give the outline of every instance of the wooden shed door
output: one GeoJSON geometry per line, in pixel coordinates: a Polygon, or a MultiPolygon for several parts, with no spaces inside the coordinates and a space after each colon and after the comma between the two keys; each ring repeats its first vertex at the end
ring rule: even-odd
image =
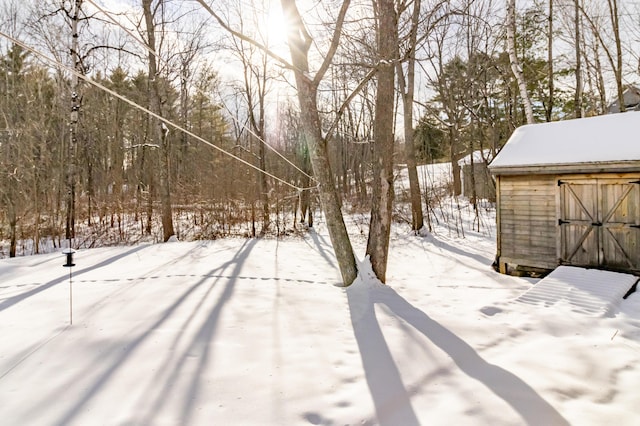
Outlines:
{"type": "Polygon", "coordinates": [[[580,266],[603,267],[612,269],[640,271],[640,180],[602,179],[584,179],[580,180],[559,180],[560,198],[559,212],[560,244],[560,263],[580,266]]]}

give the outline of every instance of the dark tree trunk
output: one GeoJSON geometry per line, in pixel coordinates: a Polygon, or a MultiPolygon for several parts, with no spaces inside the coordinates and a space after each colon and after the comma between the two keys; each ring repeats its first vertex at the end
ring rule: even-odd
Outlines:
{"type": "Polygon", "coordinates": [[[546,119],[547,123],[552,121],[554,102],[554,93],[555,89],[554,84],[553,49],[553,44],[554,20],[553,16],[554,10],[554,0],[549,0],[548,25],[548,75],[548,90],[549,92],[547,105],[545,109],[546,119]]]}
{"type": "Polygon", "coordinates": [[[582,51],[580,29],[581,29],[580,8],[579,0],[575,0],[574,6],[575,8],[575,42],[576,66],[575,70],[576,78],[576,88],[574,98],[574,105],[575,117],[578,118],[582,117],[582,100],[583,94],[582,71],[582,51]]]}
{"type": "Polygon", "coordinates": [[[458,163],[459,157],[457,153],[457,148],[458,132],[456,128],[457,124],[449,126],[450,148],[450,156],[452,173],[453,185],[453,195],[457,196],[461,195],[462,191],[461,180],[461,171],[460,167],[458,163]]]}
{"type": "MultiPolygon", "coordinates": [[[[151,117],[150,122],[152,129],[150,133],[155,141],[160,144],[159,190],[163,231],[163,241],[167,241],[174,233],[172,214],[170,183],[169,145],[168,130],[164,124],[159,120],[151,117]]],[[[152,0],[142,0],[143,10],[147,33],[147,41],[150,51],[148,57],[149,101],[149,109],[154,113],[162,116],[159,77],[157,66],[155,29],[154,14],[151,8],[152,0]]]]}
{"type": "Polygon", "coordinates": [[[9,209],[9,214],[10,236],[10,244],[9,257],[13,258],[16,256],[17,242],[17,234],[16,230],[17,224],[17,219],[16,215],[15,208],[11,203],[9,209]]]}
{"type": "Polygon", "coordinates": [[[374,272],[379,280],[384,283],[386,279],[386,275],[390,230],[392,218],[392,207],[394,198],[393,177],[393,163],[394,141],[393,129],[394,113],[395,67],[394,63],[397,53],[397,27],[396,14],[393,0],[378,0],[378,34],[377,38],[379,67],[377,74],[378,80],[375,110],[374,131],[374,173],[372,185],[373,190],[371,212],[371,218],[367,250],[374,272]]]}

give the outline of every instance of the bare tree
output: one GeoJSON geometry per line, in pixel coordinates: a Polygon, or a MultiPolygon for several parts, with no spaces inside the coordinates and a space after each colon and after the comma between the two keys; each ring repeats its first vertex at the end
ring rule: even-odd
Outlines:
{"type": "MultiPolygon", "coordinates": [[[[151,133],[156,141],[160,146],[160,159],[161,163],[159,168],[160,180],[160,192],[162,224],[163,228],[163,240],[166,241],[174,234],[169,175],[170,168],[169,163],[169,146],[168,135],[169,131],[166,125],[160,121],[152,118],[150,121],[153,129],[151,133]]],[[[157,59],[156,32],[156,25],[155,20],[157,11],[162,8],[164,0],[159,0],[152,9],[153,0],[142,0],[143,12],[147,36],[147,45],[149,49],[148,58],[149,102],[149,110],[162,116],[161,105],[161,97],[157,59]]]]}
{"type": "Polygon", "coordinates": [[[398,59],[397,36],[397,16],[394,5],[394,0],[377,0],[375,9],[377,24],[377,57],[378,63],[374,129],[374,172],[372,184],[373,190],[371,212],[371,218],[367,248],[367,253],[370,257],[373,270],[380,282],[386,282],[386,275],[388,251],[394,194],[393,174],[394,138],[394,103],[389,101],[394,97],[395,85],[395,63],[398,59]]]}
{"type": "Polygon", "coordinates": [[[310,76],[309,54],[313,41],[305,26],[304,22],[296,4],[295,0],[281,0],[283,13],[290,26],[288,41],[292,62],[301,114],[301,119],[305,140],[309,149],[309,156],[313,169],[315,178],[318,179],[320,199],[326,218],[329,233],[339,266],[344,284],[348,286],[355,280],[357,273],[355,258],[342,214],[340,200],[334,182],[334,176],[329,160],[327,146],[327,140],[322,136],[321,123],[317,105],[318,91],[318,86],[330,65],[338,46],[345,17],[351,0],[344,0],[339,12],[330,46],[319,69],[314,76],[310,76]]]}
{"type": "Polygon", "coordinates": [[[505,24],[507,36],[507,46],[512,72],[516,79],[525,111],[526,120],[529,125],[535,123],[532,103],[527,90],[527,86],[524,77],[521,64],[519,62],[517,55],[515,42],[516,34],[516,7],[515,0],[507,0],[507,5],[506,20],[505,24]]]}
{"type": "MultiPolygon", "coordinates": [[[[613,73],[616,86],[616,98],[621,112],[625,112],[624,98],[623,67],[624,65],[622,43],[620,28],[620,16],[617,0],[607,0],[606,4],[607,8],[606,13],[599,9],[600,3],[591,4],[592,8],[588,8],[583,2],[580,2],[581,19],[585,19],[593,36],[597,40],[598,46],[593,48],[594,54],[593,63],[599,66],[599,59],[595,56],[601,48],[605,55],[613,73]],[[605,16],[609,17],[610,26],[609,32],[601,19],[605,16]],[[615,50],[611,48],[611,41],[607,34],[613,35],[613,42],[615,50]]],[[[575,0],[577,4],[580,0],[575,0]]]]}
{"type": "Polygon", "coordinates": [[[406,78],[401,62],[398,60],[397,71],[399,89],[402,97],[403,107],[403,123],[405,146],[405,152],[409,181],[410,198],[412,214],[412,230],[416,232],[420,230],[424,225],[424,221],[419,179],[418,178],[414,139],[413,114],[415,86],[415,73],[418,30],[420,22],[421,6],[421,0],[414,0],[410,24],[409,34],[407,38],[407,50],[405,54],[406,60],[406,78]]]}
{"type": "Polygon", "coordinates": [[[574,109],[576,118],[582,117],[583,88],[582,75],[582,54],[581,31],[581,23],[580,0],[574,0],[575,20],[575,52],[576,62],[575,69],[576,87],[574,100],[575,104],[574,109]]]}
{"type": "Polygon", "coordinates": [[[609,15],[616,48],[615,55],[615,66],[613,67],[614,71],[617,92],[617,96],[620,112],[624,112],[626,108],[625,109],[624,94],[623,96],[624,88],[622,78],[623,70],[622,72],[623,64],[623,54],[621,42],[620,25],[620,17],[618,9],[618,0],[607,0],[609,15]]]}
{"type": "MultiPolygon", "coordinates": [[[[257,149],[256,157],[258,169],[256,172],[257,190],[262,212],[262,225],[261,234],[265,234],[269,229],[271,220],[270,216],[269,191],[266,169],[266,108],[267,98],[274,75],[270,70],[272,65],[269,57],[264,50],[258,48],[252,44],[240,39],[232,38],[233,46],[233,54],[239,58],[242,66],[242,78],[240,92],[246,104],[246,111],[248,118],[249,134],[248,138],[257,149]]],[[[267,34],[263,34],[259,31],[255,32],[250,32],[249,28],[259,28],[258,17],[246,23],[241,11],[242,6],[238,5],[239,13],[240,31],[258,41],[268,48],[272,42],[267,34]]],[[[252,210],[255,205],[252,201],[252,210]]]]}
{"type": "Polygon", "coordinates": [[[257,41],[233,29],[203,0],[197,0],[217,21],[222,27],[236,37],[260,48],[282,65],[292,70],[294,74],[298,99],[300,104],[300,116],[305,140],[309,150],[309,156],[318,186],[322,207],[325,214],[329,234],[336,256],[344,285],[349,286],[357,277],[357,269],[353,250],[342,215],[340,199],[334,183],[334,175],[329,160],[327,141],[322,134],[321,120],[318,108],[318,87],[331,64],[338,47],[342,29],[350,2],[346,0],[341,5],[329,47],[319,68],[312,77],[309,63],[309,53],[314,41],[307,29],[296,4],[295,0],[281,0],[282,11],[289,28],[287,39],[291,56],[290,62],[257,41]]]}
{"type": "Polygon", "coordinates": [[[545,117],[547,122],[551,122],[554,106],[554,64],[553,66],[554,59],[553,54],[554,32],[554,0],[549,0],[548,11],[548,25],[547,29],[548,33],[547,45],[548,77],[548,96],[545,108],[545,117]]]}

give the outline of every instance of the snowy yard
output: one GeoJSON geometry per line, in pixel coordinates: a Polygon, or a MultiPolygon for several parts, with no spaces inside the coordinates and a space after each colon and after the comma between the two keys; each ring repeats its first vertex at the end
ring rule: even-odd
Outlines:
{"type": "MultiPolygon", "coordinates": [[[[493,232],[465,232],[465,239],[443,229],[424,238],[397,232],[392,243],[386,288],[371,280],[364,262],[359,279],[348,290],[338,287],[339,273],[323,226],[317,231],[302,238],[185,242],[82,250],[76,253],[73,271],[73,326],[70,322],[69,272],[60,253],[0,260],[0,423],[8,425],[300,425],[376,425],[563,425],[637,425],[640,342],[640,295],[634,294],[605,315],[581,312],[569,303],[525,303],[517,299],[539,280],[499,275],[490,268],[495,248],[493,232]]],[[[359,256],[364,252],[365,238],[357,235],[354,242],[359,256]]]]}

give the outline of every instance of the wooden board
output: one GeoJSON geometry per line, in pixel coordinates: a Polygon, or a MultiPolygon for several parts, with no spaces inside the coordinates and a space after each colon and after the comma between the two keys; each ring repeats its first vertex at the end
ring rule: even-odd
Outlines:
{"type": "Polygon", "coordinates": [[[560,263],[570,265],[595,267],[636,272],[640,271],[640,177],[636,176],[624,179],[604,177],[593,179],[559,179],[559,222],[558,220],[559,244],[558,254],[560,263]]]}
{"type": "Polygon", "coordinates": [[[498,256],[502,259],[516,259],[523,261],[522,265],[546,268],[557,263],[556,244],[556,200],[557,182],[553,176],[499,176],[498,229],[498,256]]]}

